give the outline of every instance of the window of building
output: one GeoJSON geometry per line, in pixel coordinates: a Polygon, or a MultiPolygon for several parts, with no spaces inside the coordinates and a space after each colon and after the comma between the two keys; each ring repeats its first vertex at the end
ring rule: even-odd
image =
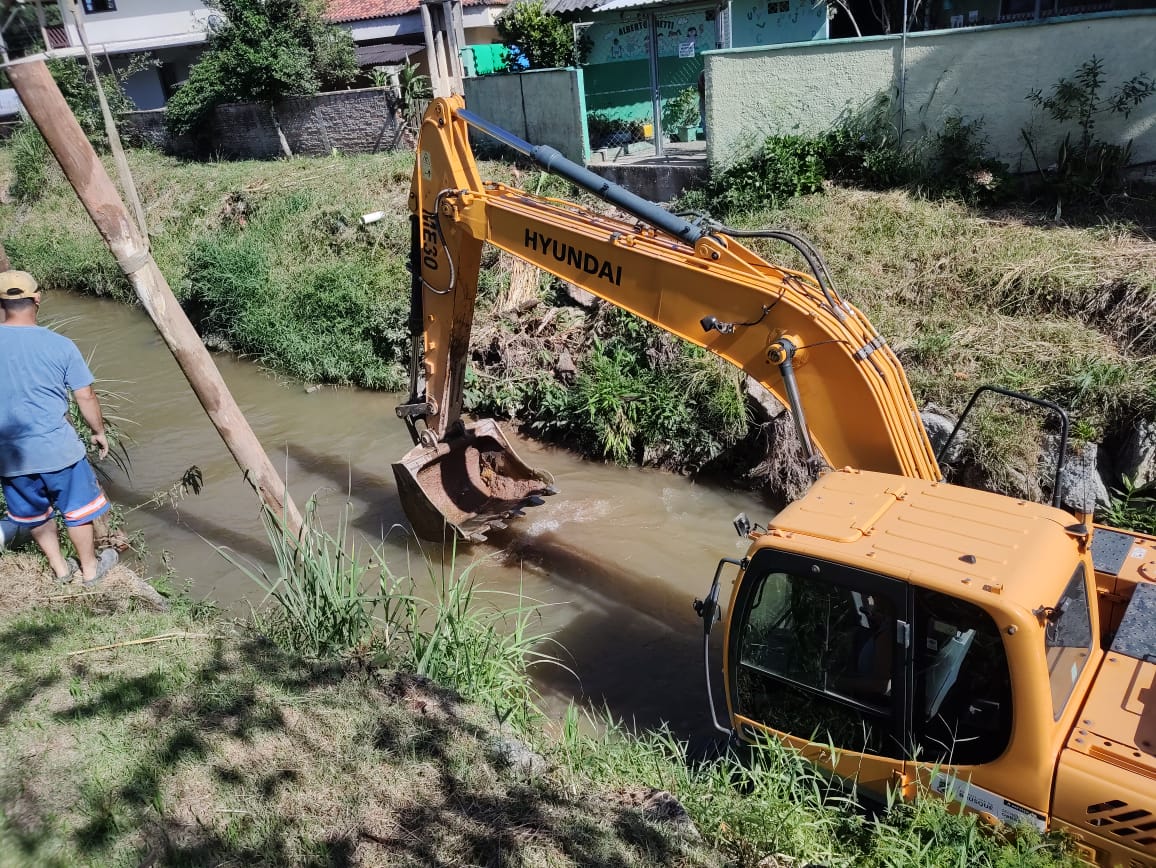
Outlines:
{"type": "Polygon", "coordinates": [[[902,684],[902,647],[896,644],[898,622],[895,598],[880,588],[886,580],[873,576],[875,586],[854,582],[855,571],[830,567],[834,581],[809,572],[770,572],[753,583],[739,609],[747,609],[739,634],[735,685],[738,713],[773,729],[820,742],[829,742],[841,749],[898,757],[903,749],[894,724],[903,707],[895,687],[902,684]]]}
{"type": "Polygon", "coordinates": [[[989,762],[1002,754],[1010,741],[1012,705],[1010,673],[1000,631],[990,616],[974,604],[925,589],[915,589],[916,632],[914,662],[914,741],[920,761],[968,765],[989,762]]]}
{"type": "Polygon", "coordinates": [[[116,12],[116,0],[83,0],[83,7],[85,12],[89,14],[107,12],[116,12]]]}
{"type": "Polygon", "coordinates": [[[1082,563],[1077,569],[1061,597],[1047,615],[1045,630],[1045,642],[1054,717],[1059,719],[1086,663],[1090,656],[1092,644],[1091,619],[1085,570],[1082,563]]]}

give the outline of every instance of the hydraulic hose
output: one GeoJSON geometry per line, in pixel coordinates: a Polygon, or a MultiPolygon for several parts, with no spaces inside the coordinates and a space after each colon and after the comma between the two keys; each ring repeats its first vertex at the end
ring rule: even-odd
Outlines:
{"type": "Polygon", "coordinates": [[[569,181],[663,232],[691,245],[706,235],[707,231],[606,179],[567,158],[554,148],[546,145],[534,145],[464,109],[459,109],[454,114],[476,129],[516,151],[532,159],[545,170],[569,181]]]}

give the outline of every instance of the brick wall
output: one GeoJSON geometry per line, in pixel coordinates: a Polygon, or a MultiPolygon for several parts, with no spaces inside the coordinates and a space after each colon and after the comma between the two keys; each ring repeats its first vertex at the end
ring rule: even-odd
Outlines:
{"type": "MultiPolygon", "coordinates": [[[[395,118],[397,100],[388,89],[374,88],[326,93],[311,97],[291,97],[276,105],[277,116],[291,149],[299,155],[327,155],[335,151],[342,153],[364,153],[413,147],[413,140],[395,118]]],[[[237,103],[217,107],[195,139],[171,141],[164,128],[163,111],[135,112],[124,116],[135,140],[177,154],[189,154],[198,149],[223,156],[242,158],[264,158],[280,156],[282,152],[268,106],[256,103],[237,103]]]]}

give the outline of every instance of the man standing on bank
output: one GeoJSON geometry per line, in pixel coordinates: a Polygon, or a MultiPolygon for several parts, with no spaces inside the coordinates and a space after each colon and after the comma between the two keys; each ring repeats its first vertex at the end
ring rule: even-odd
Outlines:
{"type": "Polygon", "coordinates": [[[76,578],[76,563],[63,558],[53,514],[59,510],[78,556],[84,586],[96,585],[117,561],[117,551],[108,548],[96,557],[93,521],[111,508],[87,459],[85,447],[68,420],[68,390],[72,392],[102,458],[109,452],[100,405],[92,387],[94,379],[74,342],[36,323],[42,295],[34,278],[24,271],[0,272],[0,306],[6,316],[0,326],[0,481],[11,521],[26,527],[45,555],[58,580],[66,584],[76,578]]]}

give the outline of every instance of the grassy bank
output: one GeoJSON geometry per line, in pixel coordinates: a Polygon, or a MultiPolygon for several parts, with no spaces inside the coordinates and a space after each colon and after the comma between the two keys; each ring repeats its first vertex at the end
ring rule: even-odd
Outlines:
{"type": "MultiPolygon", "coordinates": [[[[7,554],[0,564],[0,865],[251,865],[744,866],[815,864],[834,866],[1075,866],[1062,843],[1023,829],[986,829],[974,816],[960,817],[930,799],[871,819],[828,788],[795,754],[768,745],[746,757],[687,763],[684,746],[661,733],[636,735],[615,726],[579,727],[575,712],[558,728],[535,713],[498,723],[492,709],[509,693],[509,678],[485,686],[450,667],[441,685],[412,674],[415,661],[390,645],[388,623],[372,642],[321,661],[304,659],[243,626],[181,603],[162,613],[131,596],[62,595],[29,557],[7,554]]],[[[453,649],[449,630],[437,642],[440,654],[453,649]]],[[[527,653],[514,677],[525,688],[527,653]]]]}
{"type": "MultiPolygon", "coordinates": [[[[784,226],[803,231],[824,251],[844,297],[864,309],[899,352],[920,403],[958,412],[977,385],[993,383],[1051,398],[1072,411],[1077,439],[1114,445],[1134,421],[1156,410],[1156,246],[1151,243],[1156,207],[1149,198],[1115,198],[1100,209],[1111,216],[1085,225],[1059,225],[1028,208],[979,211],[953,201],[928,201],[903,192],[874,193],[832,186],[821,193],[794,198],[776,209],[741,212],[730,219],[743,226],[784,226]]],[[[202,333],[217,344],[304,379],[393,389],[405,382],[408,230],[405,215],[411,156],[394,154],[281,162],[181,163],[144,151],[129,155],[149,213],[154,252],[202,333]],[[357,216],[376,209],[387,212],[382,222],[362,227],[357,216]]],[[[528,298],[510,299],[508,261],[490,250],[484,263],[474,357],[467,387],[467,408],[518,419],[533,433],[618,462],[643,461],[684,470],[717,469],[733,480],[761,484],[776,475],[765,463],[768,432],[751,423],[736,374],[625,315],[602,308],[582,310],[546,281],[528,298]],[[555,373],[573,361],[572,377],[555,373]]],[[[126,286],[67,186],[56,177],[42,200],[30,206],[0,205],[5,244],[15,265],[34,271],[50,286],[125,297],[126,286]]],[[[1037,463],[1038,427],[1021,415],[989,420],[975,448],[1000,489],[1030,493],[1037,463]]],[[[562,185],[486,162],[482,175],[559,195],[562,185]]],[[[771,261],[793,261],[782,247],[755,243],[771,261]]],[[[12,156],[0,148],[0,187],[7,186],[12,156]]]]}

